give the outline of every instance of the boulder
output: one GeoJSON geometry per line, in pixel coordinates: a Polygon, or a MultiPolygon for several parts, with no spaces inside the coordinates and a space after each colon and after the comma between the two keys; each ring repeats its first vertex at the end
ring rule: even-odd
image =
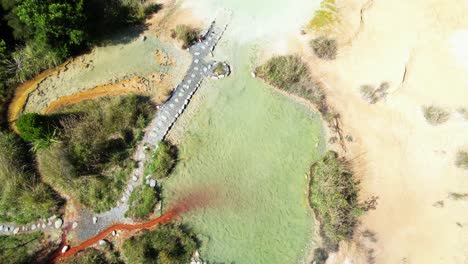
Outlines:
{"type": "Polygon", "coordinates": [[[42,225],[43,230],[44,229],[45,229],[47,225],[44,223],[42,225]]]}
{"type": "Polygon", "coordinates": [[[78,227],[78,223],[77,222],[73,222],[72,227],[72,229],[76,229],[78,227]]]}
{"type": "Polygon", "coordinates": [[[34,223],[31,227],[31,230],[33,230],[37,229],[36,223],[35,225],[34,223]]]}
{"type": "Polygon", "coordinates": [[[116,236],[117,235],[117,231],[115,230],[112,231],[112,236],[116,236]]]}
{"type": "Polygon", "coordinates": [[[66,252],[69,248],[69,246],[64,246],[61,251],[62,254],[66,252]]]}
{"type": "Polygon", "coordinates": [[[136,182],[138,180],[137,176],[133,176],[132,179],[132,180],[136,182]]]}
{"type": "Polygon", "coordinates": [[[57,230],[58,229],[62,226],[63,222],[64,221],[60,218],[59,217],[56,221],[55,219],[54,226],[57,230]]]}
{"type": "Polygon", "coordinates": [[[149,185],[150,187],[154,188],[156,185],[156,180],[152,179],[151,178],[149,185]]]}
{"type": "Polygon", "coordinates": [[[3,231],[4,228],[3,225],[0,225],[0,231],[3,231]]]}
{"type": "Polygon", "coordinates": [[[14,234],[18,234],[19,230],[20,231],[19,227],[16,227],[13,231],[14,234]]]}
{"type": "Polygon", "coordinates": [[[92,218],[93,224],[96,224],[98,220],[99,219],[95,216],[92,218]]]}
{"type": "Polygon", "coordinates": [[[108,242],[106,240],[102,239],[100,240],[98,241],[100,242],[98,242],[100,246],[104,246],[108,244],[108,242]]]}

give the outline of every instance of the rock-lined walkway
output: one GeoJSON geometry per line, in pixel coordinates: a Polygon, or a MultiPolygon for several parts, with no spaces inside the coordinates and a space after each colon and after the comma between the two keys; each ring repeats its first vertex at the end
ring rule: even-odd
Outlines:
{"type": "Polygon", "coordinates": [[[146,182],[147,178],[144,174],[144,164],[157,149],[158,144],[163,140],[172,126],[185,109],[193,95],[200,86],[204,78],[213,76],[212,69],[213,62],[207,62],[203,59],[208,56],[214,49],[228,25],[221,28],[216,26],[214,20],[200,41],[190,47],[189,51],[192,56],[192,61],[184,79],[173,91],[170,98],[163,104],[147,128],[144,136],[137,148],[133,158],[138,163],[138,167],[131,173],[129,182],[122,197],[117,206],[104,213],[96,214],[87,209],[83,209],[78,212],[79,217],[76,222],[64,223],[61,219],[53,218],[46,220],[40,220],[27,225],[7,224],[0,224],[0,235],[6,235],[30,232],[44,230],[58,230],[63,226],[72,228],[71,232],[76,232],[75,238],[81,241],[89,238],[97,234],[109,226],[116,223],[132,223],[131,219],[125,217],[124,215],[128,208],[128,200],[130,195],[134,188],[146,182]],[[152,153],[148,153],[148,149],[152,149],[152,153]],[[60,226],[55,224],[60,221],[60,226]]]}

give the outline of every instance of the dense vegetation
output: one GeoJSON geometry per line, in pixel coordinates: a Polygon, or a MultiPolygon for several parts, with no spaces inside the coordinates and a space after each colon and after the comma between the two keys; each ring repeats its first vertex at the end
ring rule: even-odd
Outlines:
{"type": "Polygon", "coordinates": [[[0,236],[0,263],[7,264],[25,264],[34,263],[38,260],[35,254],[40,250],[42,234],[43,233],[37,232],[36,233],[16,235],[14,236],[0,236]]]}
{"type": "Polygon", "coordinates": [[[81,52],[102,41],[103,37],[126,26],[142,22],[147,15],[158,10],[160,5],[148,3],[140,0],[77,0],[73,1],[61,0],[40,1],[36,0],[0,0],[1,5],[0,12],[1,17],[0,28],[0,116],[4,116],[5,108],[15,86],[43,70],[58,65],[67,58],[81,52]]]}
{"type": "Polygon", "coordinates": [[[148,99],[132,95],[127,96],[107,97],[82,102],[63,111],[57,136],[52,145],[38,151],[38,161],[39,169],[44,180],[59,190],[70,195],[84,205],[93,209],[97,212],[108,210],[115,205],[123,190],[134,164],[129,159],[135,145],[142,135],[142,131],[153,112],[153,108],[148,99]]]}
{"type": "Polygon", "coordinates": [[[31,167],[26,165],[31,163],[26,157],[28,151],[20,140],[14,134],[0,133],[0,222],[8,222],[27,223],[35,220],[39,218],[46,218],[56,213],[59,206],[60,200],[51,188],[47,185],[41,182],[31,167]]]}
{"type": "Polygon", "coordinates": [[[104,252],[94,248],[89,248],[84,251],[78,253],[73,257],[69,259],[66,263],[69,264],[122,264],[125,263],[121,261],[117,255],[109,252],[104,252]]]}
{"type": "Polygon", "coordinates": [[[176,38],[182,42],[182,48],[186,49],[187,48],[195,41],[198,39],[200,31],[199,29],[193,28],[187,25],[182,24],[178,25],[172,31],[171,37],[176,38]]]}
{"type": "Polygon", "coordinates": [[[160,264],[183,263],[189,263],[192,255],[198,247],[197,241],[194,235],[180,226],[172,224],[158,226],[156,230],[146,233],[140,236],[134,236],[124,242],[123,249],[123,256],[127,264],[128,263],[156,263],[160,264]]]}
{"type": "Polygon", "coordinates": [[[164,142],[159,143],[156,151],[153,155],[150,160],[145,163],[145,167],[144,174],[149,175],[156,179],[161,179],[169,175],[176,162],[177,158],[177,148],[166,141],[162,141],[164,142]]]}
{"type": "Polygon", "coordinates": [[[340,241],[350,239],[353,234],[354,228],[358,222],[358,217],[374,205],[375,200],[362,203],[358,202],[359,183],[354,177],[348,163],[334,152],[329,152],[321,160],[317,162],[311,167],[310,176],[310,185],[309,200],[321,224],[321,233],[324,240],[324,244],[327,249],[335,249],[340,241]]]}

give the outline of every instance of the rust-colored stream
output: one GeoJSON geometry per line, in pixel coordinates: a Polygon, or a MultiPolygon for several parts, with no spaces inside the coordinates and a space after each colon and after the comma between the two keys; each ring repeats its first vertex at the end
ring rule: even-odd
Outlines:
{"type": "Polygon", "coordinates": [[[70,257],[83,250],[97,243],[108,235],[114,230],[127,230],[148,229],[159,224],[166,224],[177,218],[182,214],[194,209],[199,208],[206,205],[213,200],[213,193],[200,190],[187,196],[176,203],[171,209],[161,216],[146,222],[137,224],[115,224],[108,227],[93,237],[76,246],[70,247],[70,249],[64,253],[61,253],[62,248],[67,245],[66,240],[66,234],[67,230],[64,230],[64,234],[62,237],[62,242],[52,258],[53,262],[55,262],[63,258],[70,257]]]}

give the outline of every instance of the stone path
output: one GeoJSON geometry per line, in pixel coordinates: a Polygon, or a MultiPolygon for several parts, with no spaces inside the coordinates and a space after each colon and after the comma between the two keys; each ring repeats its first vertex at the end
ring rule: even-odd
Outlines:
{"type": "MultiPolygon", "coordinates": [[[[74,223],[64,223],[63,226],[73,226],[72,233],[75,233],[75,239],[80,240],[85,240],[95,235],[109,226],[116,223],[132,223],[131,219],[125,217],[124,215],[128,208],[128,200],[133,189],[142,184],[146,184],[146,178],[144,174],[144,164],[150,156],[154,154],[157,149],[158,144],[164,139],[168,132],[187,106],[192,96],[200,86],[204,78],[212,75],[211,68],[214,62],[207,62],[203,59],[208,56],[214,49],[219,40],[226,29],[227,25],[221,28],[216,26],[214,20],[205,32],[201,41],[191,46],[188,50],[192,56],[192,62],[183,80],[173,91],[169,99],[162,106],[158,107],[159,110],[147,128],[143,139],[137,147],[133,158],[138,163],[138,167],[131,173],[129,182],[122,197],[117,206],[104,213],[96,214],[87,209],[83,209],[78,212],[79,217],[74,223]],[[148,149],[151,149],[151,153],[148,153],[148,149]]],[[[53,225],[57,219],[48,220],[40,220],[27,225],[5,224],[0,224],[0,235],[6,235],[31,232],[42,230],[60,230],[53,225]]]]}

